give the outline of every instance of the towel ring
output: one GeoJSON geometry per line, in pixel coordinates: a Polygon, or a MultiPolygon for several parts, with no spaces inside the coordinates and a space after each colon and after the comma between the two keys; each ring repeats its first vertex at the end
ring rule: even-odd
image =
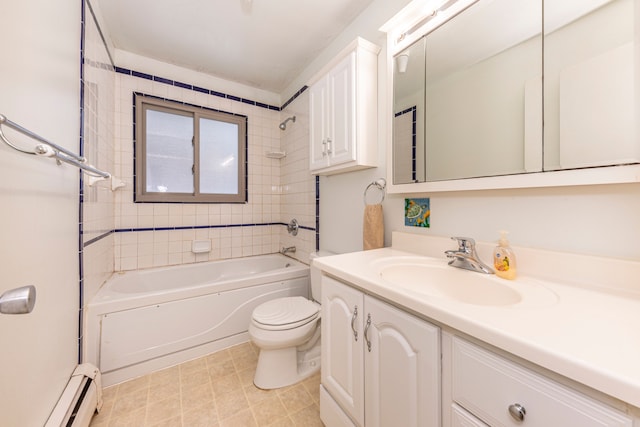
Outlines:
{"type": "Polygon", "coordinates": [[[386,181],[384,178],[382,178],[370,183],[366,188],[363,195],[363,196],[365,207],[367,204],[367,192],[373,187],[374,187],[381,191],[381,198],[379,202],[377,203],[381,203],[383,202],[385,197],[386,181]]]}

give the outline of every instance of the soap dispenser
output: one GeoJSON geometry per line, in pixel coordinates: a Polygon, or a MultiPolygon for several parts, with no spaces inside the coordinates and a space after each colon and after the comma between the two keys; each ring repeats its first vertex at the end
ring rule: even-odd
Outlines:
{"type": "Polygon", "coordinates": [[[517,274],[516,259],[514,251],[510,246],[507,237],[508,231],[500,231],[501,236],[494,250],[493,257],[495,273],[499,277],[511,280],[515,279],[517,274]]]}

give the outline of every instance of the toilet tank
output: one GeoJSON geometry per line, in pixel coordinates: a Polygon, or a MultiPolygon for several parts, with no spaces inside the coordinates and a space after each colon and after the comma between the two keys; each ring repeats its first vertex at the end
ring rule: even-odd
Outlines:
{"type": "Polygon", "coordinates": [[[311,297],[313,300],[319,303],[321,302],[321,271],[314,264],[314,259],[318,257],[334,255],[334,253],[327,251],[319,251],[310,254],[310,275],[311,297]]]}

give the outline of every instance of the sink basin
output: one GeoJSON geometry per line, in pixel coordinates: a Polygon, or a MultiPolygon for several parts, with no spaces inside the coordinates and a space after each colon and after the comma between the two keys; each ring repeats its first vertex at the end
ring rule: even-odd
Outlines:
{"type": "Polygon", "coordinates": [[[519,278],[514,281],[507,281],[494,275],[489,275],[448,266],[445,260],[417,256],[390,258],[377,262],[374,267],[382,280],[394,286],[410,292],[441,299],[467,304],[483,306],[502,306],[539,307],[551,305],[558,301],[556,294],[536,280],[531,278],[519,278]]]}

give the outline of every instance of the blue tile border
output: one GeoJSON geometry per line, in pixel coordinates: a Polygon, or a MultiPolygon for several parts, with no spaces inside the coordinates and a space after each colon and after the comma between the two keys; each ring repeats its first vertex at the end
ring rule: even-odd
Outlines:
{"type": "Polygon", "coordinates": [[[401,111],[394,114],[394,118],[410,113],[412,114],[412,179],[414,182],[417,181],[417,107],[413,106],[401,111]]]}
{"type": "Polygon", "coordinates": [[[282,111],[292,102],[304,92],[308,89],[308,86],[304,86],[299,90],[288,100],[280,107],[245,98],[244,98],[197,86],[146,73],[141,72],[121,67],[114,66],[114,72],[153,81],[169,85],[210,95],[223,98],[250,105],[275,111],[282,111]]]}
{"type": "MultiPolygon", "coordinates": [[[[175,231],[195,229],[233,228],[244,227],[257,227],[278,225],[281,226],[287,226],[287,224],[283,222],[268,222],[266,223],[247,223],[227,224],[191,226],[158,227],[124,228],[116,229],[104,232],[98,236],[84,242],[83,247],[85,248],[115,233],[145,232],[148,231],[175,231]]],[[[316,231],[315,227],[302,226],[301,224],[298,228],[310,231],[316,231]]]]}

